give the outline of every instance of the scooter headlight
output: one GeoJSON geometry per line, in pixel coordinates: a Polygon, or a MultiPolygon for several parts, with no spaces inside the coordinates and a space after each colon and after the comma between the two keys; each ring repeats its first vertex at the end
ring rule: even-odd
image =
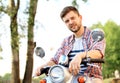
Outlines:
{"type": "Polygon", "coordinates": [[[64,79],[64,71],[62,67],[58,65],[57,65],[55,66],[54,66],[50,69],[49,74],[52,81],[56,83],[62,82],[64,79]]]}

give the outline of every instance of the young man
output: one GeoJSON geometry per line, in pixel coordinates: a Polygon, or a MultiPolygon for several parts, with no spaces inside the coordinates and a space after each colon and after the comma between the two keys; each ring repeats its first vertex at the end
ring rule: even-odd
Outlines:
{"type": "MultiPolygon", "coordinates": [[[[63,22],[65,23],[69,30],[73,32],[73,34],[66,38],[64,40],[62,43],[61,47],[58,50],[55,55],[50,61],[43,65],[37,68],[36,73],[34,74],[39,75],[40,75],[40,69],[46,66],[47,64],[47,66],[51,66],[57,64],[58,64],[59,58],[61,55],[65,55],[68,56],[69,60],[69,64],[68,66],[69,70],[72,74],[77,75],[79,73],[87,74],[90,78],[91,76],[92,83],[103,83],[102,75],[101,64],[98,64],[99,68],[95,67],[85,66],[87,65],[81,64],[82,59],[86,57],[86,50],[84,50],[90,48],[91,44],[92,46],[93,41],[90,37],[90,39],[89,41],[89,36],[90,36],[91,30],[86,27],[82,25],[82,17],[76,8],[72,6],[68,6],[64,8],[61,13],[60,16],[63,22]]],[[[100,59],[104,57],[105,47],[106,46],[105,39],[103,39],[103,40],[95,44],[92,49],[87,52],[88,56],[87,57],[93,58],[100,59]]]]}

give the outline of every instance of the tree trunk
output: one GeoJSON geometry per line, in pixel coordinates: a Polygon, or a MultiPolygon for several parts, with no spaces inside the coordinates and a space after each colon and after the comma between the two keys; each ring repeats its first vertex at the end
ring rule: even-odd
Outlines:
{"type": "Polygon", "coordinates": [[[8,13],[10,17],[11,23],[10,23],[11,37],[11,41],[12,55],[13,55],[12,60],[12,76],[11,83],[20,83],[19,68],[19,42],[18,31],[17,16],[18,11],[19,7],[19,0],[18,0],[17,5],[16,7],[15,4],[14,0],[10,0],[8,13]]]}
{"type": "Polygon", "coordinates": [[[29,16],[28,27],[28,41],[27,54],[26,68],[24,77],[23,82],[24,83],[31,83],[32,81],[32,77],[33,63],[33,59],[34,47],[35,47],[33,38],[34,36],[34,31],[33,33],[34,25],[34,21],[36,12],[37,4],[38,0],[30,0],[29,16]]]}

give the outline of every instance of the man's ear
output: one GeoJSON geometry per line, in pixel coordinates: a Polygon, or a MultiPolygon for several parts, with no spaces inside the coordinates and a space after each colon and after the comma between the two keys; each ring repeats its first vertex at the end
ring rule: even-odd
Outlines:
{"type": "Polygon", "coordinates": [[[79,15],[80,19],[82,19],[82,15],[79,15]]]}

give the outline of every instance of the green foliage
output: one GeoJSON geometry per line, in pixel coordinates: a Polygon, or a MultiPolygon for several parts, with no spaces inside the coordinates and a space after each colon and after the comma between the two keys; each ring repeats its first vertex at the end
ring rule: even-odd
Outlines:
{"type": "MultiPolygon", "coordinates": [[[[77,0],[73,0],[72,3],[72,5],[78,8],[79,7],[79,3],[78,5],[77,0]]],[[[88,0],[81,0],[86,3],[88,0]]]]}
{"type": "Polygon", "coordinates": [[[3,78],[5,80],[10,80],[11,76],[11,74],[10,73],[6,73],[3,78]]]}
{"type": "Polygon", "coordinates": [[[83,0],[81,1],[87,2],[89,0],[83,0]]]}
{"type": "Polygon", "coordinates": [[[1,75],[0,78],[0,83],[10,83],[11,75],[10,73],[6,73],[3,77],[1,75]]]}
{"type": "Polygon", "coordinates": [[[72,3],[72,5],[78,7],[79,6],[76,1],[77,0],[73,0],[72,3]]]}
{"type": "Polygon", "coordinates": [[[118,69],[120,72],[120,66],[119,68],[120,64],[120,55],[119,57],[120,51],[120,42],[119,44],[120,40],[120,37],[119,39],[120,35],[120,26],[116,24],[116,23],[111,20],[109,20],[103,25],[99,22],[98,24],[94,24],[91,28],[102,28],[104,31],[105,32],[106,44],[105,59],[105,64],[103,64],[103,76],[106,77],[111,77],[115,74],[113,74],[116,69],[118,69]]]}

